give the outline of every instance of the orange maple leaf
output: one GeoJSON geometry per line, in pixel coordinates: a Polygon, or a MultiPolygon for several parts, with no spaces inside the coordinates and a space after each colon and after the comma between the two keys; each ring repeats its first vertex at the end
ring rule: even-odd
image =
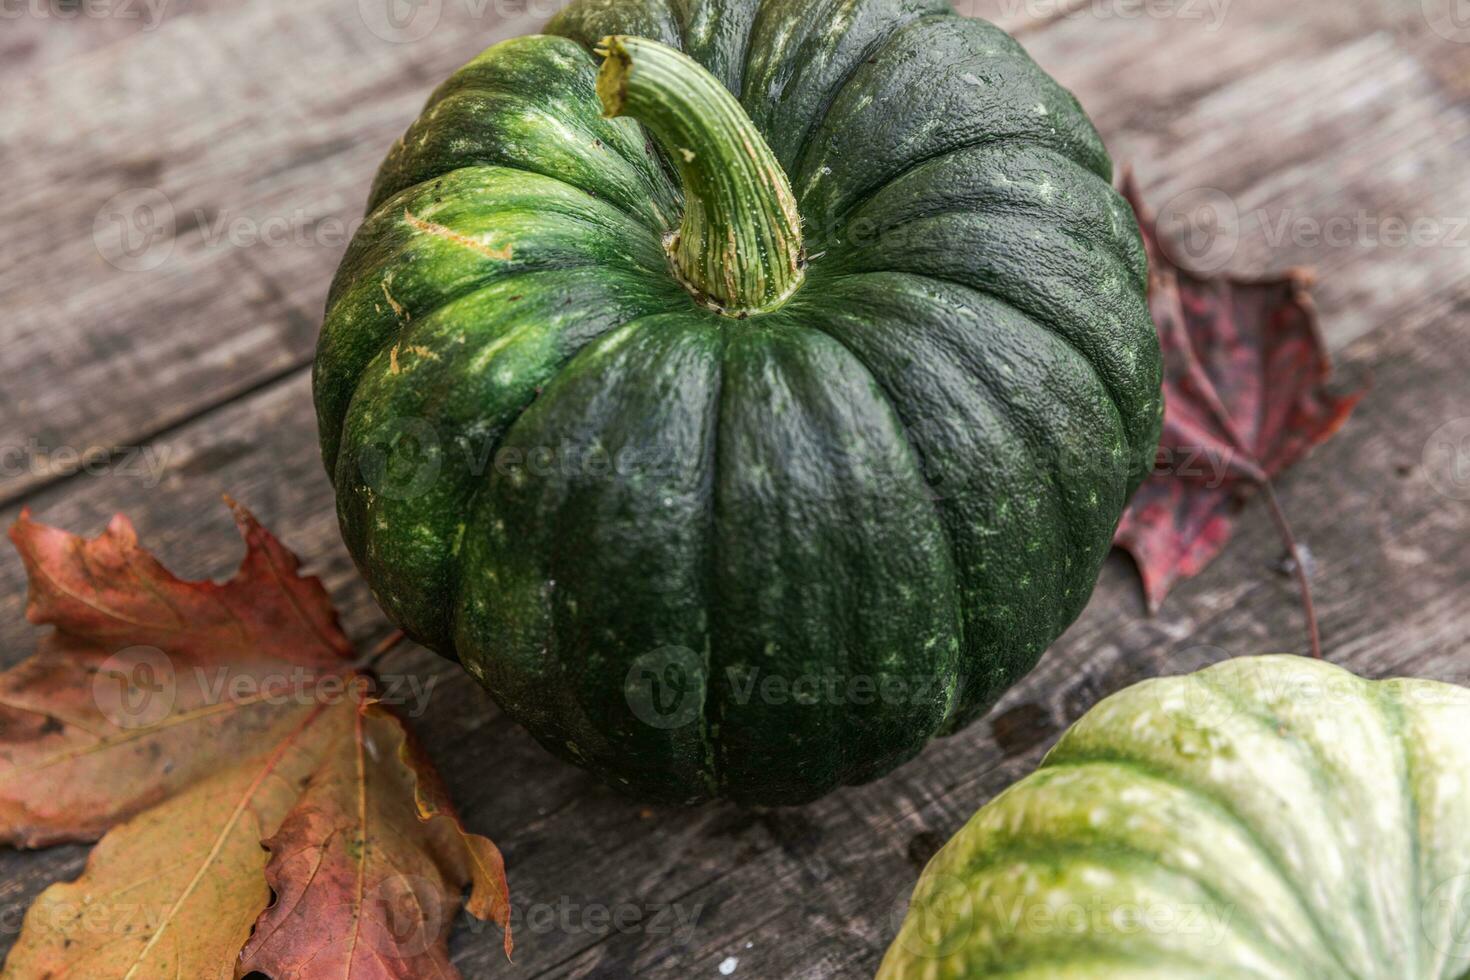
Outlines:
{"type": "Polygon", "coordinates": [[[371,699],[372,677],[352,664],[352,650],[320,581],[299,575],[299,561],[239,506],[231,503],[248,549],[239,573],[223,584],[180,581],[138,545],[132,526],[120,516],[97,539],[85,540],[21,517],[11,532],[31,577],[29,619],[56,627],[35,656],[0,676],[0,840],[28,846],[101,837],[80,879],[50,887],[32,906],[4,968],[7,975],[84,975],[90,978],[178,976],[230,978],[253,968],[304,978],[454,976],[445,940],[466,886],[470,913],[501,925],[510,955],[509,898],[501,854],[488,839],[464,831],[431,764],[397,717],[371,699]]]}

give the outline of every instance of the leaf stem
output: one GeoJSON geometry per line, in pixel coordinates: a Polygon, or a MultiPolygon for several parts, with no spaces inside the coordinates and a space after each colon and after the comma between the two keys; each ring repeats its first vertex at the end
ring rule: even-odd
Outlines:
{"type": "Polygon", "coordinates": [[[1323,659],[1319,629],[1310,581],[1305,560],[1270,478],[1263,478],[1260,482],[1270,512],[1281,538],[1291,557],[1306,619],[1311,656],[1316,659],[1323,659]]]}
{"type": "Polygon", "coordinates": [[[356,670],[372,670],[379,661],[406,639],[406,634],[400,629],[392,632],[357,661],[356,670]]]}

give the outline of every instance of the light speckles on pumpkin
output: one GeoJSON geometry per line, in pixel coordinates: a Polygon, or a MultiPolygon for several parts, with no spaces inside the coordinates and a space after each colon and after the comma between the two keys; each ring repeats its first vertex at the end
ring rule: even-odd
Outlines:
{"type": "Polygon", "coordinates": [[[400,354],[410,354],[416,357],[432,360],[439,360],[439,355],[429,348],[422,345],[412,345],[405,347],[400,343],[395,343],[389,352],[389,373],[396,376],[400,374],[403,369],[400,360],[400,354]]]}
{"type": "MultiPolygon", "coordinates": [[[[953,18],[938,0],[809,0],[761,5],[746,63],[737,65],[739,26],[709,13],[720,5],[621,0],[612,7],[573,3],[569,34],[596,22],[619,26],[622,9],[651,13],[640,36],[697,46],[716,79],[743,80],[742,104],[796,182],[816,187],[804,230],[822,258],[799,295],[764,322],[724,323],[690,303],[659,242],[685,209],[652,142],[633,119],[601,120],[591,53],[572,41],[546,36],[499,44],[453,78],[383,169],[366,230],[355,239],[324,337],[319,414],[345,512],[344,535],[395,616],[455,654],[551,747],[642,793],[648,780],[713,763],[717,739],[761,737],[762,725],[709,717],[699,748],[635,770],[607,752],[607,731],[581,714],[558,662],[607,667],[639,623],[678,623],[692,649],[727,651],[732,617],[755,626],[744,659],[783,674],[827,643],[784,627],[798,616],[687,599],[700,589],[675,577],[702,560],[678,549],[701,523],[700,491],[640,472],[619,480],[581,481],[555,518],[534,509],[561,491],[540,473],[488,466],[498,448],[555,445],[572,430],[580,447],[603,424],[613,446],[653,438],[633,420],[659,417],[660,407],[628,401],[635,386],[667,405],[690,383],[690,372],[661,361],[630,380],[623,355],[663,334],[708,326],[722,337],[758,336],[787,325],[806,339],[845,328],[844,342],[893,333],[905,338],[894,362],[909,364],[936,391],[935,365],[965,362],[956,375],[989,369],[987,393],[957,383],[929,402],[875,372],[871,349],[854,356],[873,372],[851,390],[855,401],[913,413],[889,434],[863,430],[844,408],[832,416],[831,459],[782,444],[755,461],[741,448],[772,429],[811,430],[802,417],[856,368],[830,360],[791,398],[779,393],[746,407],[753,421],[741,438],[720,435],[736,414],[730,343],[719,349],[718,426],[687,456],[774,486],[807,462],[833,471],[813,506],[784,522],[745,518],[716,562],[728,569],[736,540],[790,538],[790,563],[752,560],[722,591],[747,596],[766,588],[791,609],[826,582],[810,569],[853,571],[839,555],[902,553],[913,536],[844,551],[815,544],[814,528],[834,524],[831,541],[874,541],[894,510],[914,505],[936,533],[884,576],[866,562],[874,603],[853,603],[876,622],[836,642],[863,657],[862,674],[908,676],[931,665],[944,686],[943,717],[961,724],[1039,655],[1061,585],[1020,594],[1016,581],[1047,582],[1074,561],[1023,549],[1037,535],[1056,543],[1055,486],[1031,485],[1063,447],[1027,442],[1049,405],[985,445],[959,442],[969,434],[1003,428],[1004,396],[1097,384],[1091,374],[1048,387],[1028,367],[1099,360],[1095,353],[1006,346],[1018,334],[1055,332],[1052,304],[1000,296],[1031,309],[1032,323],[988,298],[975,261],[938,269],[935,255],[1039,253],[1036,229],[1063,214],[1082,217],[1052,234],[1046,258],[1018,271],[1018,282],[1076,269],[1077,255],[1118,252],[1107,238],[1130,230],[1120,213],[1091,215],[1106,203],[1049,135],[1077,114],[1041,91],[1009,89],[1017,51],[991,34],[965,27],[968,61],[953,43],[903,95],[867,88],[864,118],[840,120],[843,80],[888,73],[885,53],[953,18]],[[381,445],[391,419],[428,418],[444,440],[441,473],[415,501],[380,500],[352,481],[365,451],[381,445]],[[872,211],[934,235],[903,248],[874,244],[865,254],[887,274],[868,294],[841,293],[871,270],[842,268],[857,249],[848,225],[828,232],[871,181],[924,158],[872,211]],[[977,610],[971,635],[952,628],[963,614],[909,615],[951,592],[950,575],[968,581],[953,603],[977,610]],[[913,486],[902,482],[873,454],[898,446],[920,454],[913,486]],[[585,413],[557,412],[579,377],[600,393],[585,413]],[[960,226],[913,219],[943,214],[992,222],[960,248],[960,226]],[[608,642],[593,658],[579,657],[567,621],[608,642]],[[949,151],[950,130],[979,121],[981,146],[949,151]],[[942,111],[915,113],[909,101],[943,86],[942,111]],[[843,141],[893,130],[892,148],[843,141]],[[615,600],[585,582],[630,582],[615,600]],[[967,328],[922,349],[956,320],[967,328]],[[548,599],[543,586],[553,571],[564,584],[548,599]],[[903,275],[893,268],[918,253],[926,257],[903,275]],[[373,518],[386,518],[387,538],[374,539],[373,518]],[[440,354],[438,362],[409,354],[418,345],[440,354]],[[996,227],[997,215],[1020,213],[1014,227],[996,227]],[[1047,177],[1058,190],[1049,197],[1035,189],[1047,177]],[[429,523],[437,545],[412,532],[429,523]],[[835,486],[853,506],[829,504],[835,486]],[[942,312],[921,324],[922,305],[942,312]],[[1050,104],[1051,121],[1029,111],[1050,104]],[[972,289],[950,284],[973,274],[972,289]]],[[[831,782],[877,774],[842,774],[820,731],[773,725],[789,764],[763,768],[831,782]]],[[[932,711],[865,727],[912,733],[914,747],[934,729],[932,711]]],[[[1091,553],[1080,547],[1064,588],[1081,602],[1091,581],[1091,553]]],[[[1082,524],[1101,540],[1116,490],[1104,490],[1082,524]]],[[[709,160],[702,144],[678,139],[668,144],[673,165],[709,160]]],[[[1088,289],[1064,296],[1046,284],[1062,314],[1094,299],[1088,289]]],[[[1117,322],[1112,309],[1079,320],[1078,335],[1117,322]]],[[[1082,476],[1060,489],[1068,502],[1084,504],[1088,489],[1082,476]]],[[[669,799],[704,795],[689,777],[669,799]]],[[[868,754],[853,731],[846,762],[868,754]]],[[[1103,438],[1079,424],[1079,439],[1095,447],[1103,438]]],[[[794,199],[780,217],[799,223],[794,199]]]]}
{"type": "Polygon", "coordinates": [[[411,316],[408,312],[394,297],[390,288],[393,277],[391,273],[380,281],[381,290],[386,300],[396,316],[401,320],[406,321],[410,320],[411,316]]]}
{"type": "Polygon", "coordinates": [[[405,208],[403,213],[404,221],[420,233],[432,235],[473,251],[491,260],[507,262],[512,259],[514,252],[513,246],[509,244],[496,248],[471,237],[454,231],[442,225],[420,218],[405,208]]]}

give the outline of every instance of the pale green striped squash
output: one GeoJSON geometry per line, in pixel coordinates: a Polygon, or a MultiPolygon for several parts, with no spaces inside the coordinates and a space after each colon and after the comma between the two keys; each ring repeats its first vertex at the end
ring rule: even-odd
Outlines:
{"type": "Polygon", "coordinates": [[[1038,769],[985,806],[930,862],[914,892],[909,913],[878,974],[880,980],[948,980],[1001,977],[1011,980],[1453,980],[1470,972],[1470,690],[1418,679],[1369,682],[1322,662],[1279,656],[1228,661],[1192,675],[1146,681],[1100,702],[1067,732],[1038,769]]]}

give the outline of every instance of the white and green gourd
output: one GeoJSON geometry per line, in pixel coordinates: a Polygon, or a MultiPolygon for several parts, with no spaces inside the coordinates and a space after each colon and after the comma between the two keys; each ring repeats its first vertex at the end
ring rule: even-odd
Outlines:
{"type": "Polygon", "coordinates": [[[1422,679],[1368,682],[1338,667],[1293,656],[1230,660],[1194,674],[1146,681],[1102,701],[1068,731],[1038,769],[985,806],[930,862],[915,890],[907,916],[878,973],[880,980],[945,980],[1000,977],[1017,980],[1457,980],[1470,977],[1470,690],[1422,679]]]}

